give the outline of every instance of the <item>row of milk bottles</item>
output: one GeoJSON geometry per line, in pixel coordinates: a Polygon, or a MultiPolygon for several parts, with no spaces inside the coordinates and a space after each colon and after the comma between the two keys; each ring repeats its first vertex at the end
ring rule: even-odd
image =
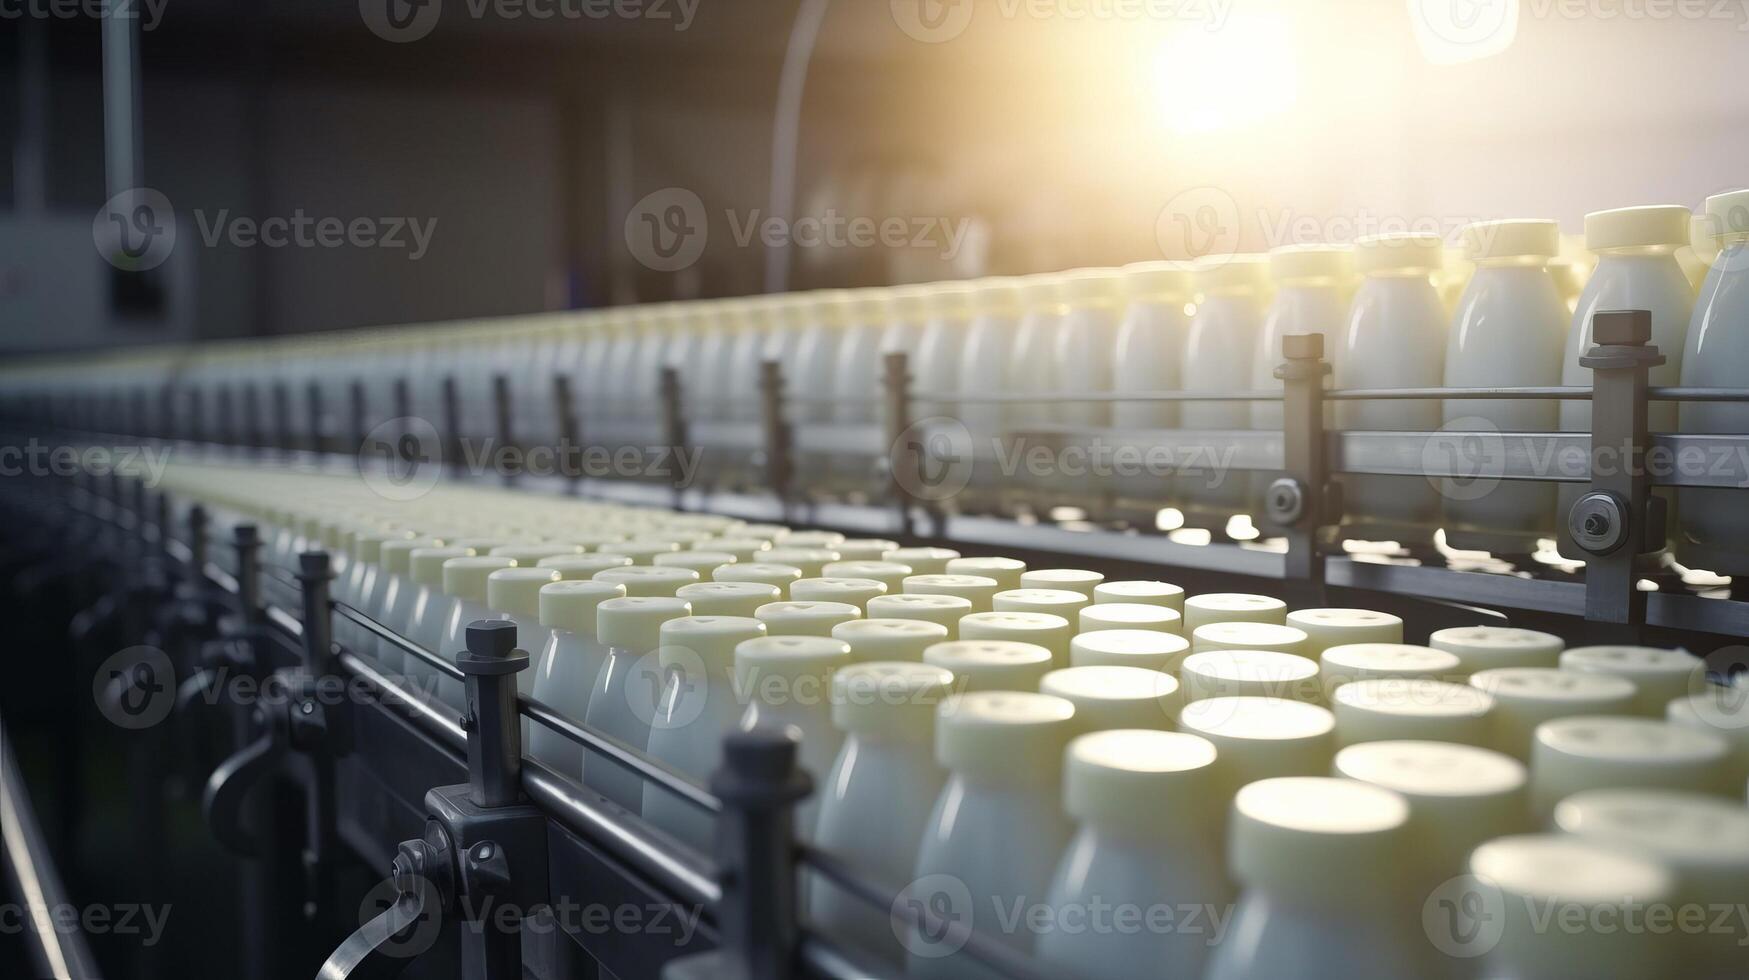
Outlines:
{"type": "MultiPolygon", "coordinates": [[[[1588,923],[1663,907],[1741,901],[1749,886],[1749,810],[1742,806],[1749,714],[1712,690],[1691,696],[1696,660],[1687,653],[1626,646],[1570,649],[1548,633],[1491,627],[1439,630],[1425,646],[1404,646],[1401,619],[1365,610],[1297,610],[1264,595],[1190,595],[1164,582],[1108,582],[1091,570],[1029,570],[1023,562],[731,520],[477,490],[441,490],[408,506],[382,507],[339,481],[193,467],[171,472],[171,486],[271,522],[267,560],[284,565],[301,547],[335,546],[338,596],[444,656],[459,648],[458,622],[508,617],[535,658],[522,693],[697,780],[715,768],[721,735],[738,727],[777,726],[796,735],[819,792],[797,821],[810,842],[884,881],[896,908],[933,912],[936,923],[909,928],[807,874],[802,898],[816,927],[904,963],[916,977],[991,977],[940,923],[960,924],[1084,978],[1205,977],[1215,980],[1509,976],[1531,980],[1583,977],[1735,976],[1737,935],[1619,933],[1588,923]],[[449,605],[438,634],[371,593],[370,573],[405,579],[449,605]],[[1506,744],[1472,730],[1478,709],[1513,719],[1506,744]],[[1286,692],[1302,666],[1330,682],[1319,694],[1286,692]],[[1537,927],[1549,910],[1584,917],[1580,929],[1537,927]],[[412,536],[444,527],[453,545],[412,536]],[[1381,696],[1411,681],[1426,683],[1394,699],[1381,696]]],[[[536,730],[530,754],[700,850],[710,846],[703,815],[565,739],[536,730]]],[[[396,673],[411,667],[381,645],[365,649],[396,673]]]]}
{"type": "MultiPolygon", "coordinates": [[[[1595,312],[1623,308],[1649,309],[1663,365],[1652,370],[1653,385],[1741,387],[1749,363],[1749,190],[1710,197],[1698,217],[1679,205],[1628,208],[1587,215],[1585,245],[1598,264],[1577,295],[1578,277],[1556,265],[1563,244],[1553,221],[1492,221],[1466,227],[1461,258],[1430,236],[1380,235],[1349,246],[1294,246],[1187,266],[1162,262],[1025,277],[670,304],[289,342],[263,360],[259,346],[216,345],[168,368],[216,405],[215,393],[266,380],[286,393],[292,427],[302,427],[313,398],[330,418],[347,411],[352,381],[366,381],[369,419],[386,419],[398,406],[390,381],[403,381],[410,413],[480,444],[499,435],[498,388],[502,383],[515,440],[557,440],[556,377],[567,381],[584,442],[654,444],[660,439],[659,372],[677,370],[684,409],[695,422],[755,422],[761,417],[761,363],[778,361],[795,422],[874,423],[882,417],[882,353],[908,353],[919,418],[952,416],[953,446],[978,462],[963,505],[1079,503],[1096,512],[1127,500],[1155,508],[1169,502],[1215,520],[1256,511],[1268,474],[1225,473],[1217,458],[1172,456],[1168,467],[1106,481],[1029,472],[995,447],[997,433],[1065,426],[1201,430],[1280,429],[1279,402],[1045,401],[1043,395],[1276,390],[1283,335],[1322,333],[1336,388],[1586,385],[1590,371],[1580,365],[1595,312]],[[1689,250],[1706,258],[1698,295],[1678,256],[1689,250]],[[954,393],[1011,400],[961,403],[938,396],[954,393]]],[[[1421,537],[1443,525],[1450,545],[1522,553],[1560,526],[1577,489],[1549,484],[1351,475],[1345,479],[1346,522],[1360,535],[1421,537]]],[[[1423,400],[1346,401],[1332,405],[1331,424],[1346,430],[1447,430],[1478,435],[1430,441],[1431,463],[1484,468],[1514,431],[1584,430],[1590,417],[1586,401],[1423,400]]],[[[1685,488],[1678,495],[1677,555],[1692,566],[1742,574],[1749,515],[1730,489],[1685,488]]],[[[1649,409],[1652,430],[1693,434],[1749,432],[1749,404],[1656,402],[1649,409]]],[[[803,460],[800,486],[840,493],[870,490],[884,454],[869,452],[803,460]]],[[[112,387],[115,375],[73,371],[74,379],[112,387]]],[[[167,369],[150,359],[140,371],[167,369]]]]}

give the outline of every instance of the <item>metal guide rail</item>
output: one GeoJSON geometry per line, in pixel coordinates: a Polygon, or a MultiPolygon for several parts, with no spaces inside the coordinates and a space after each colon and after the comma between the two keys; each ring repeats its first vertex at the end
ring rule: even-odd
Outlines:
{"type": "MultiPolygon", "coordinates": [[[[568,377],[553,378],[552,415],[539,427],[511,418],[517,402],[504,375],[493,376],[485,407],[466,397],[455,377],[441,378],[442,428],[412,417],[409,379],[394,379],[389,409],[372,413],[364,380],[350,381],[344,425],[312,380],[302,424],[292,418],[287,386],[206,392],[171,384],[159,392],[119,392],[99,400],[47,398],[8,406],[11,418],[201,445],[273,452],[323,467],[325,456],[339,457],[337,471],[380,466],[439,465],[450,475],[467,475],[465,432],[489,431],[492,445],[531,454],[547,449],[551,472],[504,471],[506,483],[881,535],[1037,549],[1282,580],[1314,593],[1327,584],[1475,601],[1632,627],[1646,625],[1740,635],[1749,633],[1749,605],[1740,596],[1705,598],[1684,590],[1642,592],[1650,557],[1663,550],[1667,506],[1653,488],[1700,488],[1749,493],[1749,433],[1669,434],[1648,431],[1646,407],[1653,401],[1749,403],[1749,389],[1653,388],[1646,378],[1661,361],[1642,310],[1598,313],[1584,364],[1594,372],[1591,387],[1330,389],[1321,336],[1284,337],[1281,391],[1071,392],[1016,395],[915,390],[906,354],[885,354],[880,398],[813,400],[791,396],[779,362],[762,365],[755,417],[742,417],[749,404],[691,399],[678,369],[662,368],[655,402],[594,420],[583,418],[568,377]],[[1220,459],[1227,470],[1274,476],[1259,502],[1263,526],[1286,541],[1285,551],[1262,551],[1224,544],[1185,547],[1152,533],[1066,530],[952,505],[936,488],[987,463],[990,451],[953,412],[1017,403],[1130,402],[1277,402],[1283,403],[1283,430],[1135,430],[1040,426],[990,433],[993,443],[1079,449],[1092,463],[1169,448],[1176,458],[1220,459]],[[1443,568],[1367,564],[1346,558],[1335,545],[1346,525],[1340,476],[1408,476],[1571,484],[1585,491],[1558,521],[1585,567],[1582,581],[1533,579],[1443,568]],[[1334,431],[1326,428],[1326,403],[1407,400],[1588,400],[1590,432],[1334,431]],[[675,466],[647,479],[601,479],[578,463],[578,451],[635,449],[718,462],[694,474],[675,466]],[[822,462],[852,473],[842,499],[819,499],[812,484],[822,462]],[[273,405],[271,437],[264,433],[261,405],[273,405]]],[[[1749,582],[1749,541],[1684,545],[1711,569],[1749,582]]]]}
{"type": "Polygon", "coordinates": [[[516,694],[515,675],[529,664],[508,621],[477,621],[467,628],[467,648],[452,663],[331,597],[329,555],[302,552],[295,575],[263,563],[256,526],[238,523],[226,548],[207,540],[211,517],[197,504],[176,520],[165,497],[120,476],[70,487],[62,478],[21,500],[14,494],[0,501],[38,519],[54,536],[109,551],[131,569],[150,564],[160,573],[149,587],[125,586],[131,600],[193,618],[192,662],[173,664],[180,686],[172,723],[203,728],[222,723],[201,709],[213,703],[246,717],[241,746],[206,776],[201,809],[213,837],[239,858],[302,854],[302,902],[354,931],[320,967],[319,980],[396,975],[421,956],[455,955],[467,980],[573,976],[587,960],[621,977],[895,977],[884,961],[809,930],[796,900],[800,875],[818,876],[896,924],[963,942],[962,950],[1008,977],[1042,980],[1052,974],[1029,958],[917,903],[894,903],[891,889],[861,869],[795,842],[794,808],[814,790],[787,735],[755,730],[726,738],[723,765],[703,788],[632,749],[516,694]],[[537,724],[717,818],[715,855],[699,854],[580,784],[523,754],[522,718],[537,724]],[[335,641],[336,616],[434,673],[466,684],[466,706],[460,717],[410,677],[335,641]],[[334,913],[359,907],[359,895],[341,894],[334,879],[343,852],[390,872],[379,914],[360,925],[334,913]],[[672,930],[593,929],[565,909],[634,907],[695,924],[680,942],[672,930]],[[309,802],[299,820],[252,821],[252,802],[272,780],[293,780],[309,802]],[[259,695],[248,704],[227,703],[225,675],[252,678],[259,695]]]}

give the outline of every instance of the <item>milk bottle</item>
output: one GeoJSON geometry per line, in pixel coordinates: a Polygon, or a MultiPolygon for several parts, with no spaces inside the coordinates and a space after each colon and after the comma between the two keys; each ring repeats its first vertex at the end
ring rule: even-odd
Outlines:
{"type": "MultiPolygon", "coordinates": [[[[1275,248],[1268,255],[1269,271],[1276,288],[1256,346],[1249,389],[1281,392],[1283,384],[1274,374],[1283,363],[1282,337],[1315,334],[1325,336],[1325,360],[1332,361],[1339,335],[1348,310],[1347,288],[1353,265],[1352,249],[1344,245],[1292,245],[1275,248]]],[[[1251,402],[1250,407],[1251,428],[1279,432],[1283,427],[1283,407],[1280,401],[1251,402]]],[[[1261,498],[1278,473],[1257,472],[1249,475],[1253,513],[1262,513],[1261,498]]]]}
{"type": "MultiPolygon", "coordinates": [[[[1741,387],[1749,373],[1749,189],[1709,197],[1704,208],[1705,223],[1719,251],[1704,284],[1689,328],[1682,363],[1682,386],[1741,387]]],[[[1749,575],[1749,560],[1742,542],[1749,541],[1749,508],[1744,507],[1739,490],[1686,487],[1679,492],[1680,528],[1677,557],[1685,564],[1722,574],[1749,575]]],[[[1749,403],[1684,403],[1680,410],[1681,430],[1687,434],[1749,432],[1749,403]]]]}
{"type": "MultiPolygon", "coordinates": [[[[1354,262],[1364,277],[1337,342],[1330,345],[1334,388],[1435,387],[1443,383],[1448,316],[1429,278],[1442,267],[1443,250],[1439,237],[1431,235],[1382,235],[1357,240],[1354,262]]],[[[1346,524],[1357,534],[1385,538],[1429,533],[1439,515],[1439,495],[1424,477],[1342,476],[1346,524]]],[[[1336,422],[1341,429],[1433,431],[1441,424],[1440,404],[1432,400],[1385,401],[1345,401],[1336,404],[1336,422]]]]}
{"type": "MultiPolygon", "coordinates": [[[[1586,216],[1586,244],[1600,259],[1580,296],[1567,337],[1561,384],[1586,387],[1592,383],[1592,372],[1578,363],[1593,345],[1592,318],[1599,312],[1617,310],[1648,310],[1652,316],[1652,342],[1666,358],[1666,363],[1649,370],[1649,384],[1668,387],[1679,382],[1687,331],[1693,308],[1693,294],[1674,253],[1688,242],[1691,214],[1684,206],[1645,206],[1595,212],[1586,216]]],[[[1587,488],[1579,484],[1561,484],[1555,521],[1562,555],[1582,561],[1587,554],[1573,546],[1566,531],[1566,514],[1587,488]]],[[[1563,431],[1590,431],[1592,405],[1587,401],[1562,401],[1558,412],[1563,431]]],[[[1648,406],[1648,427],[1653,432],[1676,432],[1678,404],[1652,401],[1648,406]]]]}
{"type": "MultiPolygon", "coordinates": [[[[1195,281],[1204,298],[1190,324],[1183,364],[1183,391],[1237,391],[1249,388],[1264,316],[1264,293],[1267,288],[1267,266],[1262,255],[1240,255],[1199,265],[1195,281]]],[[[1243,474],[1225,472],[1216,462],[1204,459],[1195,466],[1181,470],[1175,481],[1187,508],[1218,518],[1247,511],[1248,482],[1243,474]]],[[[1241,402],[1184,402],[1180,410],[1182,428],[1194,430],[1236,430],[1251,428],[1249,406],[1241,402]]]]}
{"type": "MultiPolygon", "coordinates": [[[[1559,249],[1559,227],[1550,220],[1506,220],[1471,224],[1464,231],[1467,251],[1477,263],[1477,271],[1459,304],[1447,343],[1444,384],[1451,387],[1559,385],[1568,312],[1547,266],[1559,249]]],[[[1512,553],[1529,553],[1540,536],[1552,536],[1554,488],[1548,484],[1494,481],[1489,473],[1515,432],[1545,432],[1554,430],[1559,410],[1553,401],[1447,400],[1442,419],[1451,430],[1484,432],[1482,450],[1475,458],[1453,460],[1464,477],[1440,480],[1447,541],[1456,548],[1512,553]]]]}

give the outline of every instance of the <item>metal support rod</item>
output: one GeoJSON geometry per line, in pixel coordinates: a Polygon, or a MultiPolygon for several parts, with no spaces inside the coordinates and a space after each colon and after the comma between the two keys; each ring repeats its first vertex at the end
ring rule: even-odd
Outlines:
{"type": "Polygon", "coordinates": [[[463,726],[467,734],[467,751],[471,795],[476,804],[486,808],[509,806],[520,802],[522,749],[515,674],[529,666],[528,654],[516,648],[517,626],[506,620],[477,620],[466,626],[467,651],[459,656],[456,663],[466,677],[467,709],[463,726]]]}
{"type": "Polygon", "coordinates": [[[1648,374],[1650,369],[1666,361],[1651,343],[1651,317],[1649,311],[1602,311],[1592,318],[1594,346],[1579,361],[1593,372],[1591,463],[1591,490],[1578,500],[1566,517],[1568,532],[1579,547],[1589,554],[1585,571],[1586,619],[1596,622],[1638,625],[1645,623],[1647,598],[1637,587],[1639,556],[1662,545],[1663,502],[1653,496],[1644,458],[1650,441],[1648,429],[1648,374]]]}
{"type": "Polygon", "coordinates": [[[175,388],[173,384],[166,384],[160,389],[157,428],[159,436],[164,439],[174,441],[178,438],[177,423],[177,415],[175,403],[175,388]]]}
{"type": "Polygon", "coordinates": [[[132,5],[110,10],[101,18],[102,38],[106,185],[110,197],[142,187],[144,170],[142,153],[138,11],[132,5]]]}
{"type": "MultiPolygon", "coordinates": [[[[513,421],[513,406],[508,377],[501,373],[493,375],[492,383],[494,416],[499,444],[507,449],[516,445],[513,421]]],[[[514,471],[506,469],[507,482],[514,482],[514,471]]]]}
{"type": "Polygon", "coordinates": [[[198,578],[202,573],[207,563],[208,541],[208,534],[210,519],[205,509],[199,503],[190,507],[188,516],[190,567],[193,577],[198,578]]]}
{"type": "Polygon", "coordinates": [[[188,392],[188,421],[185,438],[189,441],[196,442],[204,441],[206,437],[206,417],[203,391],[198,387],[191,387],[188,392]]]}
{"type": "Polygon", "coordinates": [[[304,670],[313,677],[322,677],[334,673],[334,650],[330,593],[332,578],[329,555],[324,550],[300,553],[298,579],[301,584],[303,633],[302,646],[304,670]]]}
{"type": "MultiPolygon", "coordinates": [[[[564,373],[555,373],[553,380],[553,393],[561,475],[570,483],[575,484],[582,476],[581,467],[573,465],[573,454],[580,452],[579,424],[569,378],[564,373]]],[[[579,463],[581,457],[574,457],[579,463]]]]}
{"type": "Polygon", "coordinates": [[[272,393],[275,422],[275,447],[283,453],[290,453],[293,449],[292,423],[289,392],[284,383],[274,383],[272,393]]]}
{"type": "Polygon", "coordinates": [[[711,779],[711,789],[725,807],[718,822],[717,843],[725,899],[719,913],[722,943],[719,975],[750,980],[787,980],[794,975],[799,929],[794,831],[795,805],[813,791],[810,778],[797,765],[797,743],[778,731],[754,731],[730,735],[723,743],[723,763],[711,779]]]}
{"type": "Polygon", "coordinates": [[[233,544],[237,554],[238,570],[238,611],[245,625],[254,626],[259,622],[261,614],[261,572],[259,562],[259,549],[261,544],[256,526],[252,524],[238,524],[233,531],[233,544]]]}
{"type": "Polygon", "coordinates": [[[350,386],[350,438],[351,444],[347,451],[354,453],[361,452],[368,434],[368,404],[365,384],[362,379],[354,379],[350,386]]]}
{"type": "Polygon", "coordinates": [[[794,469],[793,452],[793,430],[785,415],[785,381],[780,360],[766,360],[761,362],[759,388],[761,399],[761,416],[764,432],[767,482],[787,516],[792,501],[794,469]]]}
{"type": "Polygon", "coordinates": [[[458,466],[462,461],[459,401],[456,379],[451,375],[446,375],[441,383],[443,422],[443,433],[440,441],[442,445],[442,463],[451,466],[458,466]]]}
{"type": "Polygon", "coordinates": [[[1270,522],[1286,530],[1289,543],[1284,572],[1289,582],[1298,581],[1315,597],[1322,597],[1325,585],[1325,558],[1322,539],[1323,528],[1332,516],[1327,500],[1330,490],[1324,427],[1324,381],[1332,369],[1323,359],[1323,338],[1322,334],[1288,335],[1282,338],[1283,364],[1275,373],[1283,382],[1283,455],[1285,476],[1271,485],[1264,501],[1270,522]]]}
{"type": "Polygon", "coordinates": [[[308,441],[310,452],[321,453],[327,448],[324,433],[326,427],[324,397],[321,385],[314,380],[307,385],[306,394],[308,441]]]}
{"type": "Polygon", "coordinates": [[[250,449],[259,449],[263,443],[259,397],[258,388],[253,384],[246,384],[242,390],[242,443],[250,449]]]}
{"type": "Polygon", "coordinates": [[[901,350],[885,354],[883,359],[884,371],[882,379],[885,403],[886,440],[889,447],[889,484],[898,513],[899,525],[904,534],[912,534],[914,497],[909,488],[923,485],[921,478],[923,464],[921,443],[910,431],[912,424],[911,376],[908,367],[908,355],[901,350]]]}
{"type": "Polygon", "coordinates": [[[236,441],[234,420],[236,415],[233,400],[233,393],[230,386],[220,385],[215,394],[216,408],[213,441],[222,446],[234,445],[236,441]]]}
{"type": "MultiPolygon", "coordinates": [[[[658,380],[665,444],[671,461],[678,458],[688,444],[688,430],[683,401],[683,389],[679,370],[670,366],[660,368],[658,380]]],[[[685,487],[684,468],[674,465],[672,478],[673,508],[681,511],[685,487]]]]}

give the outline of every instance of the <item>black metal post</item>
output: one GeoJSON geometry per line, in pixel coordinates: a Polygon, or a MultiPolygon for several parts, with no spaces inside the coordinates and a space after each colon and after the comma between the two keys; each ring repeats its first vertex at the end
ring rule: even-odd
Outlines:
{"type": "Polygon", "coordinates": [[[307,410],[308,442],[310,451],[317,453],[325,452],[326,447],[325,429],[326,429],[324,398],[321,385],[314,380],[307,384],[307,410]]]}
{"type": "Polygon", "coordinates": [[[312,676],[320,677],[335,673],[335,662],[330,595],[332,576],[329,555],[321,550],[299,554],[299,580],[301,584],[303,631],[303,668],[312,676]]]}
{"type": "Polygon", "coordinates": [[[288,454],[294,450],[289,392],[283,383],[275,383],[272,388],[272,393],[275,421],[275,445],[280,452],[288,454]]]}
{"type": "Polygon", "coordinates": [[[688,443],[687,423],[684,410],[682,382],[677,368],[668,366],[660,368],[658,380],[664,439],[668,452],[668,459],[673,471],[671,482],[674,510],[683,510],[685,487],[682,468],[674,463],[688,443]]]}
{"type": "Polygon", "coordinates": [[[262,447],[263,441],[260,412],[259,395],[257,387],[253,383],[244,385],[242,392],[242,442],[250,451],[257,451],[262,447]]]}
{"type": "Polygon", "coordinates": [[[198,580],[202,574],[207,561],[208,547],[208,531],[210,519],[204,508],[198,504],[190,506],[188,517],[191,578],[198,580]]]}
{"type": "Polygon", "coordinates": [[[354,379],[350,386],[350,430],[351,444],[348,451],[353,454],[361,453],[368,431],[368,405],[365,384],[362,379],[354,379]]]}
{"type": "Polygon", "coordinates": [[[794,806],[812,792],[811,778],[797,766],[797,743],[782,732],[759,730],[729,735],[723,742],[723,765],[711,776],[710,789],[724,805],[717,822],[717,853],[724,896],[718,912],[721,941],[718,951],[676,962],[665,975],[670,980],[718,977],[736,980],[787,980],[796,975],[796,953],[799,935],[794,806]]]}
{"type": "MultiPolygon", "coordinates": [[[[513,408],[508,378],[503,373],[493,375],[492,384],[494,414],[498,443],[501,452],[508,453],[516,446],[513,422],[513,408]]],[[[506,485],[514,485],[518,480],[518,466],[507,465],[503,469],[502,476],[506,485]]]]}
{"type": "Polygon", "coordinates": [[[575,483],[583,476],[579,465],[581,448],[578,421],[569,378],[562,373],[556,373],[553,378],[553,392],[557,430],[557,457],[559,461],[559,471],[574,491],[575,483]]]}
{"type": "Polygon", "coordinates": [[[238,601],[239,613],[245,626],[253,627],[259,622],[261,615],[261,575],[259,561],[260,540],[257,527],[252,524],[241,524],[234,527],[233,542],[238,562],[238,601]]]}
{"type": "Polygon", "coordinates": [[[792,428],[784,412],[784,394],[785,384],[781,362],[773,359],[761,362],[760,378],[761,414],[764,429],[767,481],[783,510],[787,516],[792,502],[794,469],[792,428]]]}
{"type": "Polygon", "coordinates": [[[459,397],[456,381],[452,375],[446,375],[441,382],[443,420],[444,424],[441,440],[444,464],[453,467],[459,466],[462,462],[459,397]]]}
{"type": "Polygon", "coordinates": [[[1585,575],[1587,620],[1641,626],[1646,616],[1646,595],[1637,589],[1639,556],[1662,546],[1664,525],[1662,500],[1653,496],[1644,458],[1649,446],[1647,387],[1649,370],[1666,360],[1651,343],[1651,314],[1646,310],[1597,312],[1592,321],[1594,346],[1579,361],[1593,372],[1591,455],[1591,488],[1566,514],[1568,531],[1575,543],[1588,554],[1585,575]]]}
{"type": "Polygon", "coordinates": [[[1323,337],[1320,333],[1282,337],[1283,364],[1274,374],[1283,381],[1283,441],[1284,475],[1271,484],[1264,499],[1268,522],[1285,530],[1290,545],[1285,560],[1285,579],[1306,589],[1309,595],[1320,601],[1325,589],[1325,562],[1323,528],[1333,515],[1329,500],[1333,491],[1327,466],[1324,420],[1324,380],[1331,372],[1331,366],[1323,360],[1323,337]]]}
{"type": "Polygon", "coordinates": [[[528,654],[516,648],[517,629],[514,623],[502,620],[481,620],[470,623],[466,630],[467,651],[459,656],[456,663],[466,675],[467,709],[464,726],[467,731],[471,797],[481,807],[504,807],[520,802],[522,749],[515,674],[529,666],[528,654]]]}
{"type": "Polygon", "coordinates": [[[912,404],[910,386],[912,379],[908,369],[908,355],[901,350],[884,354],[883,388],[885,396],[885,413],[887,444],[889,448],[889,484],[898,513],[900,532],[907,535],[913,533],[913,509],[917,503],[909,488],[922,486],[923,445],[910,435],[912,404]]]}

